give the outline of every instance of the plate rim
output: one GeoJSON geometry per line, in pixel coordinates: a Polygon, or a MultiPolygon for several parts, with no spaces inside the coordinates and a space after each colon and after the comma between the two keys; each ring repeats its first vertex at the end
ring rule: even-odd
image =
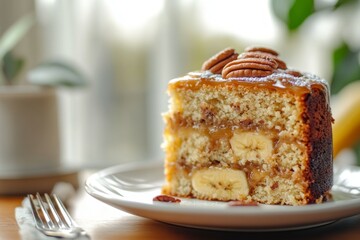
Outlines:
{"type": "MultiPolygon", "coordinates": [[[[320,214],[327,215],[321,220],[307,221],[312,224],[319,224],[334,221],[343,218],[360,214],[360,198],[340,200],[318,204],[313,204],[301,206],[289,206],[269,205],[261,204],[262,208],[249,206],[218,208],[214,208],[209,212],[209,207],[203,207],[197,208],[193,206],[169,203],[155,203],[139,202],[129,199],[125,196],[106,196],[98,192],[91,184],[98,179],[114,174],[119,174],[133,170],[144,170],[150,168],[158,168],[163,166],[164,162],[162,160],[140,161],[124,163],[106,168],[94,173],[87,178],[85,182],[85,189],[87,193],[95,198],[112,206],[134,215],[161,221],[162,219],[146,216],[152,212],[163,214],[165,213],[178,215],[184,217],[190,214],[200,217],[210,216],[215,217],[240,217],[277,217],[275,216],[289,217],[296,215],[300,217],[304,217],[308,215],[320,214]],[[328,215],[329,210],[336,214],[332,217],[328,215]],[[355,209],[359,209],[356,211],[351,211],[355,209]],[[140,211],[146,211],[146,213],[140,211]]],[[[206,228],[209,226],[201,225],[188,224],[183,222],[174,222],[164,221],[173,224],[201,228],[206,228]]],[[[205,201],[201,200],[193,199],[193,201],[205,201]]],[[[236,229],[241,229],[241,226],[237,226],[236,229]]],[[[262,227],[268,229],[266,224],[262,227]]],[[[224,225],[219,228],[222,229],[224,225]]],[[[274,229],[272,226],[270,229],[274,229]]]]}

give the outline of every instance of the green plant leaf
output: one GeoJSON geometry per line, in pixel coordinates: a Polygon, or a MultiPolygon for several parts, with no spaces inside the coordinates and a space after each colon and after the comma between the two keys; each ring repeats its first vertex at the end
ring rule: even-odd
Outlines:
{"type": "Polygon", "coordinates": [[[295,0],[293,5],[292,6],[289,11],[288,20],[288,25],[287,25],[289,30],[294,30],[301,26],[304,21],[311,15],[314,13],[314,0],[295,0]]]}
{"type": "Polygon", "coordinates": [[[357,165],[360,165],[360,141],[358,142],[357,143],[353,148],[356,158],[357,162],[357,165]]]}
{"type": "Polygon", "coordinates": [[[314,6],[314,0],[288,0],[290,1],[282,0],[272,0],[271,3],[272,10],[275,16],[281,20],[287,26],[288,30],[293,31],[300,27],[308,17],[312,15],[315,11],[314,6]]]}
{"type": "Polygon", "coordinates": [[[24,59],[20,58],[18,58],[12,54],[12,51],[10,51],[4,56],[2,70],[7,83],[11,84],[20,72],[25,63],[24,59]]]}
{"type": "Polygon", "coordinates": [[[32,16],[28,15],[28,16],[23,17],[20,19],[8,29],[5,32],[0,39],[0,64],[3,59],[6,53],[12,50],[17,43],[22,39],[31,27],[32,26],[34,21],[32,16]]]}
{"type": "Polygon", "coordinates": [[[340,65],[342,61],[343,61],[350,51],[350,49],[348,45],[344,42],[342,42],[337,48],[333,50],[332,58],[333,62],[333,65],[334,69],[339,65],[340,65]]]}
{"type": "Polygon", "coordinates": [[[332,55],[333,69],[333,74],[331,84],[331,93],[334,94],[338,93],[343,87],[352,82],[360,79],[360,70],[359,57],[360,51],[355,51],[350,49],[348,45],[344,41],[339,47],[334,50],[332,55]]]}
{"type": "Polygon", "coordinates": [[[351,3],[355,3],[359,0],[339,0],[335,3],[334,7],[334,10],[338,9],[338,8],[351,3]]]}
{"type": "MultiPolygon", "coordinates": [[[[0,70],[0,85],[4,84],[5,82],[5,76],[4,76],[2,71],[0,70]]],[[[1,70],[1,62],[2,62],[0,59],[0,68],[1,70]]]]}
{"type": "Polygon", "coordinates": [[[287,25],[289,9],[290,9],[293,3],[293,0],[286,0],[288,1],[280,0],[271,0],[271,8],[274,15],[280,20],[287,25]]]}
{"type": "Polygon", "coordinates": [[[75,68],[68,64],[62,62],[52,61],[53,62],[48,62],[41,64],[33,69],[28,73],[28,81],[33,84],[49,86],[62,86],[75,87],[87,85],[85,79],[81,73],[75,68]]]}

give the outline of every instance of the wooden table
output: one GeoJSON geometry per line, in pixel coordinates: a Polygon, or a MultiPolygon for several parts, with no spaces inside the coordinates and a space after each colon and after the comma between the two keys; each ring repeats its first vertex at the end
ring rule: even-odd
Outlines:
{"type": "MultiPolygon", "coordinates": [[[[280,232],[266,232],[260,233],[254,232],[250,233],[246,232],[232,232],[192,229],[188,228],[175,226],[131,215],[114,208],[93,198],[80,189],[77,194],[69,204],[71,213],[74,218],[89,234],[93,240],[138,239],[174,240],[179,239],[270,239],[337,239],[360,239],[360,215],[340,220],[336,222],[326,226],[303,230],[280,232]]],[[[14,209],[20,205],[24,196],[16,196],[10,197],[0,196],[0,240],[12,240],[21,239],[19,234],[17,225],[14,214],[14,209]]]]}

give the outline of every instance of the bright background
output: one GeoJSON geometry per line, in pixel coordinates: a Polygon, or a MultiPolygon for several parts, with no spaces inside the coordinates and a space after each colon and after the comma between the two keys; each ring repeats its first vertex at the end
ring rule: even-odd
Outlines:
{"type": "MultiPolygon", "coordinates": [[[[332,83],[336,66],[334,60],[334,50],[347,48],[344,54],[355,53],[355,64],[359,69],[360,29],[360,1],[341,1],[329,0],[315,1],[301,0],[278,1],[262,0],[241,1],[233,0],[184,0],[178,1],[148,0],[0,0],[0,34],[19,18],[29,13],[35,13],[37,23],[16,48],[17,54],[22,54],[26,59],[26,69],[21,77],[26,80],[26,71],[42,61],[56,59],[66,60],[81,70],[90,82],[86,88],[68,90],[60,88],[61,104],[63,162],[90,166],[103,166],[117,164],[123,162],[162,158],[163,154],[161,148],[163,124],[161,114],[167,107],[166,85],[169,80],[200,68],[203,61],[226,47],[234,47],[240,52],[248,45],[260,45],[276,49],[290,67],[317,74],[332,83]],[[301,4],[300,8],[294,8],[288,17],[287,10],[296,4],[301,4]],[[306,6],[309,2],[313,7],[308,15],[306,6]],[[273,9],[277,1],[276,14],[273,9]],[[294,24],[290,23],[295,15],[294,24]]],[[[351,78],[357,79],[359,72],[351,78]]]]}

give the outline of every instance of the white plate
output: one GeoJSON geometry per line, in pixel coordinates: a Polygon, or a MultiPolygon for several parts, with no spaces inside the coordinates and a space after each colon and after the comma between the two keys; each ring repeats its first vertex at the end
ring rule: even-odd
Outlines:
{"type": "Polygon", "coordinates": [[[159,196],[163,182],[163,162],[140,162],[112,167],[98,172],[89,177],[86,182],[85,189],[92,196],[114,207],[132,214],[168,223],[196,228],[230,230],[234,231],[275,231],[305,228],[327,224],[342,218],[360,214],[360,168],[354,167],[348,167],[336,170],[334,179],[335,183],[332,192],[334,200],[326,203],[301,206],[288,206],[268,205],[231,207],[225,202],[206,201],[181,198],[181,203],[175,203],[153,202],[152,197],[159,196]]]}

